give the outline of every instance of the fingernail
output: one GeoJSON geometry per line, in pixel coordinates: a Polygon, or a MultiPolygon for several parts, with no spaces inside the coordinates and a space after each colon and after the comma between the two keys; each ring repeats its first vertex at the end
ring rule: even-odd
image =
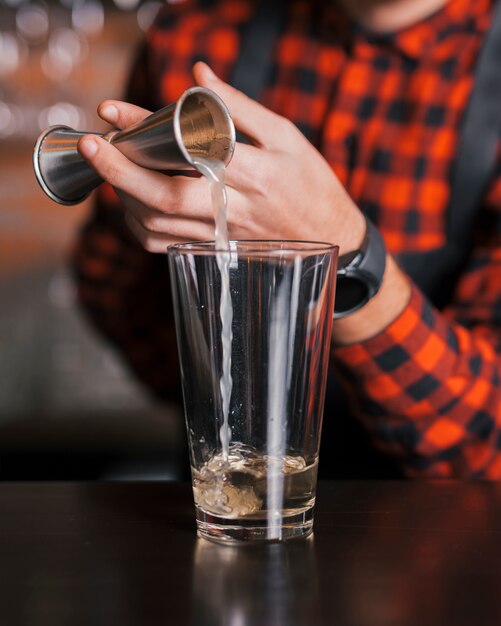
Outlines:
{"type": "Polygon", "coordinates": [[[106,118],[107,121],[114,123],[118,120],[118,109],[113,105],[105,105],[105,106],[101,108],[100,113],[102,117],[106,118]]]}
{"type": "Polygon", "coordinates": [[[98,147],[97,142],[93,139],[84,139],[79,142],[79,150],[82,155],[87,158],[91,158],[97,153],[98,147]]]}

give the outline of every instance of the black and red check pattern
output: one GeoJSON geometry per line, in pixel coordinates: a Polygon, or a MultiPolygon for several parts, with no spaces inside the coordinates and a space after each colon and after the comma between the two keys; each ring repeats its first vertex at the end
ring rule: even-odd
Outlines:
{"type": "MultiPolygon", "coordinates": [[[[275,52],[270,82],[262,98],[263,104],[294,121],[326,158],[357,204],[379,227],[391,253],[431,251],[445,243],[446,214],[450,193],[449,180],[458,142],[458,130],[472,87],[475,62],[491,18],[492,0],[450,0],[445,8],[422,22],[394,35],[374,35],[357,26],[330,1],[290,1],[288,18],[275,52]]],[[[358,345],[332,349],[333,361],[347,380],[359,414],[378,446],[398,457],[409,475],[501,477],[501,161],[480,207],[474,248],[449,307],[439,313],[415,286],[406,310],[384,332],[358,345]]],[[[179,379],[166,260],[144,252],[123,227],[122,212],[111,189],[103,186],[94,215],[84,227],[75,256],[81,299],[96,323],[121,349],[140,378],[162,398],[177,394],[179,379]]],[[[196,60],[206,60],[223,79],[229,79],[238,52],[241,29],[256,4],[248,0],[220,0],[211,3],[188,0],[166,6],[148,36],[147,45],[134,72],[128,99],[154,110],[173,101],[192,84],[191,67],[196,60]]]]}

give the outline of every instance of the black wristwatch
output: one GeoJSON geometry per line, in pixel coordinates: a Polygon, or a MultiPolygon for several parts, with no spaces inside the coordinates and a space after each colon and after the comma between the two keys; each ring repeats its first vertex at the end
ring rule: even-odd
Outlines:
{"type": "Polygon", "coordinates": [[[338,263],[336,293],[334,311],[334,319],[340,319],[358,310],[368,302],[378,291],[382,283],[386,262],[386,249],[381,234],[368,218],[365,218],[367,227],[365,237],[360,249],[343,255],[339,258],[338,263]]]}

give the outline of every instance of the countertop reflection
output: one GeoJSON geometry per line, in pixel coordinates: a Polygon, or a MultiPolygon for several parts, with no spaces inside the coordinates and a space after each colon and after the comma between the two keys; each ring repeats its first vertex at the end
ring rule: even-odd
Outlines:
{"type": "Polygon", "coordinates": [[[314,541],[314,536],[282,544],[278,543],[258,546],[221,546],[203,539],[198,539],[195,547],[192,592],[192,626],[203,624],[209,626],[249,626],[253,625],[270,626],[293,626],[297,624],[318,624],[322,623],[314,541]]]}
{"type": "Polygon", "coordinates": [[[501,623],[501,606],[498,591],[501,575],[498,555],[501,549],[501,486],[493,483],[412,482],[320,482],[314,534],[306,540],[255,546],[221,546],[196,537],[191,489],[187,483],[0,483],[0,624],[31,626],[60,623],[99,626],[158,626],[162,625],[217,626],[324,626],[494,626],[501,623]]]}

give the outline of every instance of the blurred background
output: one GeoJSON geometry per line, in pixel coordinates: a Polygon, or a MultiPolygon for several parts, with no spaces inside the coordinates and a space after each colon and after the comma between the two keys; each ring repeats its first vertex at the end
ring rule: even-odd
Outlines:
{"type": "Polygon", "coordinates": [[[154,479],[177,478],[181,462],[176,456],[182,447],[183,425],[176,407],[159,407],[132,378],[113,350],[94,333],[75,304],[74,287],[66,262],[80,224],[88,212],[93,197],[77,207],[60,206],[47,198],[38,185],[32,171],[32,150],[38,134],[50,124],[64,124],[79,130],[104,131],[104,126],[95,113],[97,104],[103,99],[123,96],[127,70],[138,43],[160,7],[159,1],[143,0],[0,0],[0,480],[33,479],[154,479]]]}

